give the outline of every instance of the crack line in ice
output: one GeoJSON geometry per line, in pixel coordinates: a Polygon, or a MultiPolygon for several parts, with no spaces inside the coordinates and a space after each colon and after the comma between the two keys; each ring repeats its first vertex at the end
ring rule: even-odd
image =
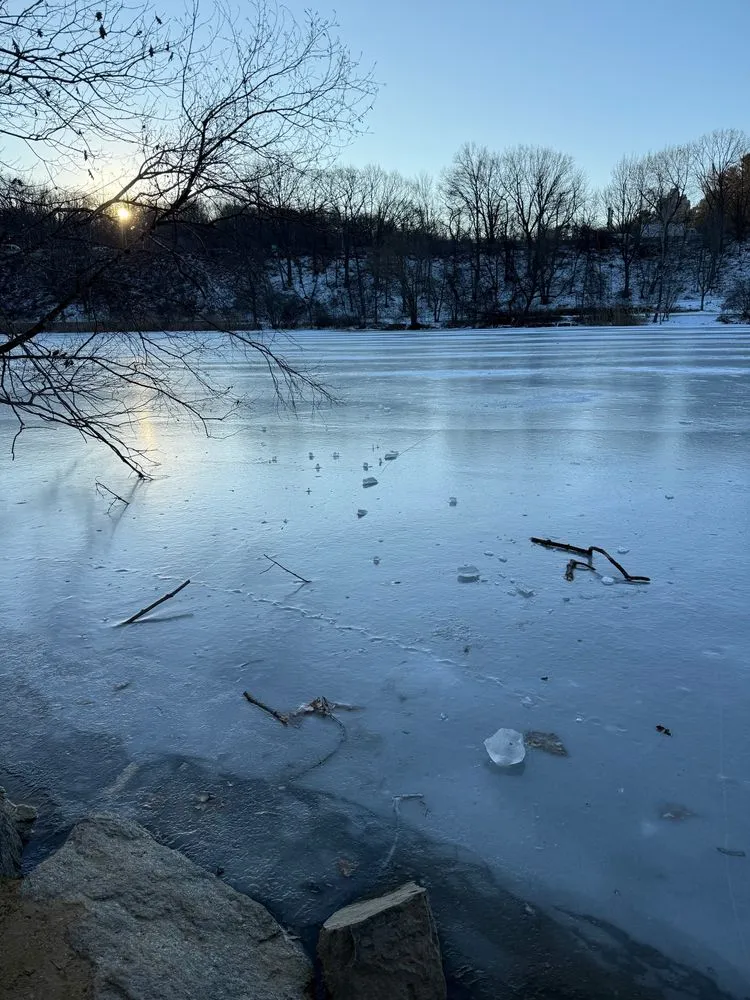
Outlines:
{"type": "Polygon", "coordinates": [[[394,637],[377,635],[360,626],[339,624],[336,619],[319,612],[312,612],[298,606],[283,604],[273,599],[257,596],[248,591],[240,591],[236,589],[217,587],[202,581],[193,580],[193,583],[213,592],[225,594],[240,595],[248,598],[255,603],[264,604],[289,613],[294,613],[305,619],[319,621],[332,626],[337,631],[354,633],[372,642],[381,642],[390,644],[403,651],[415,652],[429,657],[439,663],[447,663],[453,666],[460,666],[459,662],[448,659],[438,659],[434,651],[427,648],[404,644],[394,637]]]}

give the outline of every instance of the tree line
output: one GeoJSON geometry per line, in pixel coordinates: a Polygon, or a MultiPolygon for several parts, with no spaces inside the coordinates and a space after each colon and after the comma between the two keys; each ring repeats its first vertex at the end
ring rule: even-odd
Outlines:
{"type": "Polygon", "coordinates": [[[251,165],[239,191],[217,191],[174,209],[167,224],[154,229],[155,208],[136,198],[117,201],[104,212],[89,198],[5,177],[0,182],[0,285],[6,313],[20,317],[55,301],[80,272],[112,259],[99,280],[83,288],[74,313],[81,318],[162,324],[195,320],[203,314],[243,319],[253,327],[408,324],[528,323],[556,306],[601,318],[607,309],[622,318],[629,310],[651,310],[654,320],[669,315],[679,295],[694,291],[703,307],[707,295],[720,291],[727,262],[750,235],[750,142],[739,130],[719,130],[690,143],[618,161],[604,190],[592,190],[571,156],[544,147],[519,146],[497,154],[473,144],[464,145],[441,175],[407,178],[376,166],[317,168],[285,156],[251,165]]]}

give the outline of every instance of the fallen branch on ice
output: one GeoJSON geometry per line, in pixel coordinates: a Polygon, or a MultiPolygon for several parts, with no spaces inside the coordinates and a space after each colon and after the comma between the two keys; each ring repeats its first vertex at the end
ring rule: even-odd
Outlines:
{"type": "Polygon", "coordinates": [[[604,556],[622,575],[627,582],[636,583],[650,583],[650,578],[646,576],[630,575],[617,560],[601,547],[593,545],[586,548],[576,546],[566,543],[554,541],[550,539],[543,539],[531,536],[530,541],[545,548],[556,549],[581,555],[586,557],[588,563],[582,563],[577,560],[570,560],[567,566],[565,576],[566,580],[573,580],[575,568],[595,569],[592,564],[593,554],[598,553],[604,556]]]}
{"type": "Polygon", "coordinates": [[[266,712],[273,717],[283,725],[287,726],[289,722],[289,716],[281,713],[252,696],[248,691],[244,691],[243,695],[247,701],[266,712]]]}
{"type": "Polygon", "coordinates": [[[190,582],[189,578],[176,588],[148,606],[142,609],[128,619],[120,623],[121,626],[133,623],[153,609],[173,597],[187,586],[190,582]]]}
{"type": "Polygon", "coordinates": [[[349,737],[344,723],[335,715],[333,711],[358,711],[360,706],[330,701],[321,695],[302,705],[297,709],[288,713],[281,713],[252,696],[249,692],[245,690],[243,694],[247,701],[269,714],[283,725],[287,726],[292,722],[297,723],[300,718],[306,715],[313,714],[330,719],[336,724],[340,732],[339,740],[335,746],[319,760],[288,776],[286,780],[295,780],[328,762],[349,737]]]}
{"type": "Polygon", "coordinates": [[[287,568],[274,559],[273,559],[266,554],[263,556],[272,563],[299,580],[304,584],[310,584],[312,581],[309,580],[300,576],[287,568]]]}

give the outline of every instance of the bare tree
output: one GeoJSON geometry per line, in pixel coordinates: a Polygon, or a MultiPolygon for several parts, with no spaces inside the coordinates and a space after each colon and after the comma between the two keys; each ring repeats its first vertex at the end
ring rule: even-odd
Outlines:
{"type": "Polygon", "coordinates": [[[617,251],[622,262],[623,285],[621,294],[624,299],[630,299],[632,294],[631,281],[632,267],[640,252],[644,230],[648,219],[648,214],[644,198],[644,162],[631,156],[622,158],[613,169],[610,183],[603,192],[603,198],[607,209],[608,227],[616,238],[617,251]]]}
{"type": "Polygon", "coordinates": [[[553,284],[561,266],[564,241],[569,234],[585,201],[586,193],[584,177],[570,156],[544,147],[519,146],[504,153],[501,159],[500,183],[508,202],[512,229],[524,247],[524,268],[517,273],[516,293],[520,300],[523,317],[527,316],[536,297],[545,305],[551,303],[553,284]]]}
{"type": "Polygon", "coordinates": [[[703,197],[697,213],[697,225],[702,238],[697,261],[698,268],[697,273],[702,309],[708,292],[715,288],[723,262],[730,219],[730,210],[733,176],[732,171],[737,169],[750,149],[750,141],[745,133],[735,129],[713,131],[701,137],[693,146],[695,176],[703,197]]]}
{"type": "Polygon", "coordinates": [[[507,215],[506,202],[500,183],[500,159],[485,148],[468,142],[456,154],[452,166],[443,177],[443,190],[446,201],[452,211],[459,211],[465,220],[473,245],[472,270],[472,310],[475,321],[479,316],[483,305],[483,264],[486,259],[489,263],[489,309],[495,311],[498,305],[499,285],[497,270],[497,252],[500,241],[506,230],[507,215]]]}
{"type": "Polygon", "coordinates": [[[423,173],[408,182],[406,196],[406,213],[401,226],[402,239],[399,263],[402,299],[412,330],[420,326],[420,307],[424,305],[429,310],[433,323],[441,320],[445,291],[445,261],[441,257],[443,228],[436,185],[433,176],[423,173]]]}
{"type": "MultiPolygon", "coordinates": [[[[209,35],[196,9],[187,27],[178,27],[173,40],[150,8],[116,8],[105,16],[79,8],[75,0],[59,0],[46,5],[36,4],[0,23],[6,44],[0,45],[0,75],[9,79],[2,96],[6,109],[13,109],[20,77],[19,116],[4,119],[18,124],[4,131],[33,145],[42,162],[56,168],[59,158],[80,155],[93,176],[110,143],[116,140],[119,162],[127,165],[88,211],[87,227],[119,211],[133,214],[138,224],[115,253],[76,261],[56,301],[41,308],[33,319],[5,325],[0,332],[0,403],[12,408],[20,432],[33,421],[63,423],[107,445],[141,476],[144,459],[127,444],[134,394],[152,406],[159,404],[187,411],[207,428],[217,399],[233,406],[232,388],[216,383],[203,364],[207,340],[164,332],[131,334],[126,340],[95,332],[53,343],[44,334],[130,254],[150,245],[168,253],[164,232],[174,218],[198,201],[207,208],[253,195],[258,177],[291,158],[298,169],[316,160],[333,143],[357,130],[372,99],[373,87],[332,34],[332,23],[311,14],[302,26],[270,0],[257,3],[244,30],[236,26],[232,12],[213,7],[207,17],[213,32],[209,35]],[[42,123],[34,125],[34,100],[40,101],[42,123]]],[[[278,388],[293,403],[304,391],[325,392],[316,378],[287,363],[270,341],[230,329],[224,346],[260,359],[278,388]]],[[[206,298],[200,275],[192,274],[185,261],[173,262],[186,281],[194,281],[198,298],[206,298]]]]}
{"type": "Polygon", "coordinates": [[[654,305],[654,323],[668,317],[682,288],[682,282],[680,266],[687,238],[690,204],[687,196],[692,177],[693,151],[689,145],[677,145],[647,156],[643,163],[643,200],[651,214],[657,235],[659,249],[654,291],[656,298],[654,305]]]}

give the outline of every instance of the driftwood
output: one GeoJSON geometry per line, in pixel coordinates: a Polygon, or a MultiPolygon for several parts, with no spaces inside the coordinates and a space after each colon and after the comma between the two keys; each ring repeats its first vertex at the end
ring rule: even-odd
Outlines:
{"type": "Polygon", "coordinates": [[[302,582],[304,584],[310,584],[312,581],[302,577],[284,566],[274,559],[273,559],[266,554],[264,554],[264,558],[265,558],[270,562],[283,570],[302,582]]]}
{"type": "Polygon", "coordinates": [[[581,555],[586,557],[588,562],[584,563],[574,559],[568,562],[565,574],[565,580],[574,580],[574,569],[579,568],[593,571],[592,561],[594,553],[598,553],[604,556],[622,575],[627,582],[634,583],[650,583],[650,577],[629,574],[618,561],[611,556],[605,549],[594,545],[585,548],[551,540],[531,537],[530,541],[535,544],[540,545],[546,548],[555,549],[581,555]]]}
{"type": "Polygon", "coordinates": [[[133,623],[153,609],[173,597],[187,586],[190,582],[189,578],[172,591],[163,596],[156,601],[139,611],[128,619],[120,623],[120,625],[127,625],[133,623]]]}

